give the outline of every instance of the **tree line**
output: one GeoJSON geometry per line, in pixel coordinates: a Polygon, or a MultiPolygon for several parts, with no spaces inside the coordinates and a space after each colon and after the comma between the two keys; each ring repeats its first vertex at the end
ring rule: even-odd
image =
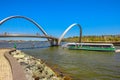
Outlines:
{"type": "MultiPolygon", "coordinates": [[[[102,35],[100,36],[82,36],[82,42],[120,42],[120,35],[102,35]]],[[[78,42],[79,40],[79,36],[74,36],[72,37],[64,38],[63,41],[66,42],[78,42]]]]}

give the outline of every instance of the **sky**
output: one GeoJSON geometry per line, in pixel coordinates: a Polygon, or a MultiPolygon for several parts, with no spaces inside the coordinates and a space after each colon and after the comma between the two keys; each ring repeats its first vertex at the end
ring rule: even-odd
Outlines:
{"type": "MultiPolygon", "coordinates": [[[[0,20],[1,20],[9,16],[18,15],[25,16],[35,21],[40,25],[42,26],[42,27],[48,34],[49,35],[57,37],[60,37],[61,35],[71,24],[76,23],[80,24],[82,27],[83,36],[84,35],[113,35],[120,34],[120,0],[0,0],[0,9],[1,7],[0,14],[0,20]]],[[[34,25],[28,21],[23,19],[17,19],[19,18],[15,19],[12,19],[8,21],[1,25],[0,26],[0,34],[5,32],[12,33],[23,33],[25,34],[38,33],[42,34],[35,25],[34,25]]],[[[79,35],[79,29],[76,25],[76,27],[73,27],[66,35],[66,37],[75,36],[79,35]]]]}

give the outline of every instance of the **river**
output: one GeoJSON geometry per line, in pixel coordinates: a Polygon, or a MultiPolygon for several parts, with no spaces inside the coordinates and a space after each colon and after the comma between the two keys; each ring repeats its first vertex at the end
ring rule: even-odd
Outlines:
{"type": "MultiPolygon", "coordinates": [[[[102,52],[92,51],[88,51],[72,50],[64,49],[61,47],[49,47],[48,43],[44,42],[18,42],[20,43],[15,43],[17,44],[17,48],[23,51],[28,54],[33,56],[37,58],[43,59],[52,65],[59,67],[62,71],[64,73],[72,77],[73,79],[71,80],[120,80],[120,53],[110,52],[102,52]]],[[[5,47],[13,47],[14,43],[7,43],[9,42],[4,43],[0,42],[0,47],[4,48],[5,47]]],[[[120,48],[118,45],[117,48],[120,48]]]]}

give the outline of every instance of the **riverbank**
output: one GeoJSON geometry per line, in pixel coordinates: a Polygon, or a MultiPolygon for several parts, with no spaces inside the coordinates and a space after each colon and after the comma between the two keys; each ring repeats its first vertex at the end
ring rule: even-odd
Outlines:
{"type": "Polygon", "coordinates": [[[38,59],[29,55],[28,55],[23,52],[22,51],[11,48],[4,48],[0,49],[0,80],[71,80],[70,78],[63,75],[64,74],[59,74],[57,73],[51,68],[47,65],[46,64],[45,62],[40,59],[38,59]]]}
{"type": "Polygon", "coordinates": [[[65,76],[57,74],[49,67],[40,59],[36,59],[35,57],[30,56],[19,50],[16,50],[9,53],[20,63],[20,64],[23,68],[25,73],[25,77],[26,75],[27,80],[70,80],[70,78],[66,78],[65,76]]]}

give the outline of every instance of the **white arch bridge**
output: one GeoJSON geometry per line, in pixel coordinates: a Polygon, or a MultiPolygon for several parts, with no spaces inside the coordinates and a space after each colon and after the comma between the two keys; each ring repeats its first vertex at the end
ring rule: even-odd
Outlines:
{"type": "Polygon", "coordinates": [[[14,18],[22,18],[29,21],[35,25],[40,31],[43,31],[41,32],[45,35],[37,35],[23,34],[2,34],[1,33],[0,38],[11,37],[25,37],[38,38],[45,38],[50,42],[51,46],[56,46],[60,45],[61,42],[65,35],[71,28],[75,26],[79,27],[80,31],[79,43],[80,41],[81,43],[82,33],[82,28],[79,24],[75,23],[69,26],[63,33],[60,37],[61,38],[52,37],[54,36],[49,36],[45,30],[37,23],[33,20],[27,17],[23,16],[16,15],[18,16],[12,16],[5,18],[4,19],[0,21],[0,26],[9,20],[13,19],[14,18]]]}

